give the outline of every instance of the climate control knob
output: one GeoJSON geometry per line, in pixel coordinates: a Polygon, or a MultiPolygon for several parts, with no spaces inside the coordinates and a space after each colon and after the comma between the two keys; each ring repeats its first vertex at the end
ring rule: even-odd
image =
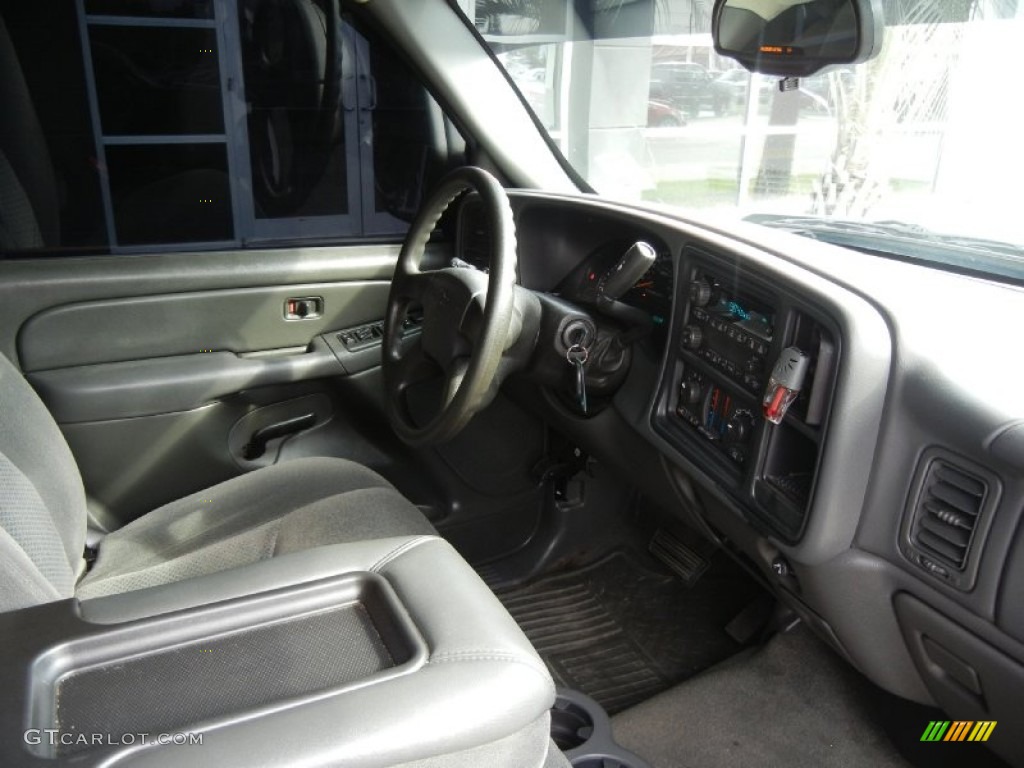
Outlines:
{"type": "Polygon", "coordinates": [[[753,420],[750,414],[745,411],[741,411],[734,414],[727,424],[726,428],[725,441],[734,444],[741,444],[746,442],[749,438],[751,434],[753,426],[753,420]]]}
{"type": "Polygon", "coordinates": [[[680,338],[683,348],[693,350],[699,349],[703,339],[703,334],[700,327],[695,325],[686,325],[681,331],[680,338]]]}
{"type": "Polygon", "coordinates": [[[701,397],[702,389],[700,382],[693,379],[688,379],[681,382],[679,393],[679,401],[681,406],[692,407],[698,403],[701,397]]]}

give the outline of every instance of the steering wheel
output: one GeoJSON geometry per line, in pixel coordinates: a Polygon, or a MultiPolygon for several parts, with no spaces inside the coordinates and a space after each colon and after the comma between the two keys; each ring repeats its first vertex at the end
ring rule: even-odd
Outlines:
{"type": "Polygon", "coordinates": [[[464,167],[447,174],[420,209],[404,240],[391,286],[386,315],[382,355],[388,416],[399,438],[414,446],[443,443],[457,434],[495,395],[498,371],[504,351],[510,346],[516,274],[515,224],[506,192],[494,177],[480,168],[464,167]],[[458,196],[469,190],[476,191],[490,220],[491,254],[489,274],[472,268],[451,267],[427,271],[422,269],[426,243],[441,216],[458,196]],[[414,422],[408,409],[406,390],[414,384],[439,375],[444,378],[443,392],[438,410],[423,426],[414,422]],[[423,310],[422,332],[415,336],[404,334],[404,322],[409,309],[423,310]]]}

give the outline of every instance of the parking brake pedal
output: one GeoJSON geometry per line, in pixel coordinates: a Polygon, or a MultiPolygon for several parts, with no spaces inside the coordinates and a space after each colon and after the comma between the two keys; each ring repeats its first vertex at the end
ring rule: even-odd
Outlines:
{"type": "Polygon", "coordinates": [[[692,587],[709,566],[710,561],[692,549],[671,533],[663,529],[658,529],[650,541],[649,550],[653,556],[659,560],[679,576],[687,587],[692,587]]]}

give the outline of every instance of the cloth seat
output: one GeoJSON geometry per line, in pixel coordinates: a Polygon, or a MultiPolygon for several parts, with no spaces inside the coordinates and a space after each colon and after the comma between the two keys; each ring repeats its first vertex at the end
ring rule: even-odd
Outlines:
{"type": "Polygon", "coordinates": [[[310,458],[270,467],[237,477],[154,510],[103,539],[95,565],[76,586],[75,595],[83,599],[139,589],[194,577],[317,546],[406,535],[435,533],[420,511],[377,474],[363,466],[342,459],[310,458]]]}
{"type": "Polygon", "coordinates": [[[87,512],[82,480],[67,443],[41,400],[16,368],[0,354],[0,612],[74,596],[84,599],[146,588],[225,570],[321,545],[411,535],[431,534],[435,531],[419,510],[376,473],[353,462],[328,458],[303,459],[251,472],[164,506],[102,539],[94,568],[82,576],[87,512]]]}

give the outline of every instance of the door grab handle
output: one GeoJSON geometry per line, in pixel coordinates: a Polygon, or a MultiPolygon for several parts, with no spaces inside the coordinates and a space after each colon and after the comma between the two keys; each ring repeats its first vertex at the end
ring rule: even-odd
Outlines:
{"type": "Polygon", "coordinates": [[[242,449],[243,458],[251,461],[259,458],[265,453],[267,444],[270,440],[299,432],[315,425],[315,413],[308,413],[284,421],[261,428],[255,431],[249,441],[242,449]]]}

